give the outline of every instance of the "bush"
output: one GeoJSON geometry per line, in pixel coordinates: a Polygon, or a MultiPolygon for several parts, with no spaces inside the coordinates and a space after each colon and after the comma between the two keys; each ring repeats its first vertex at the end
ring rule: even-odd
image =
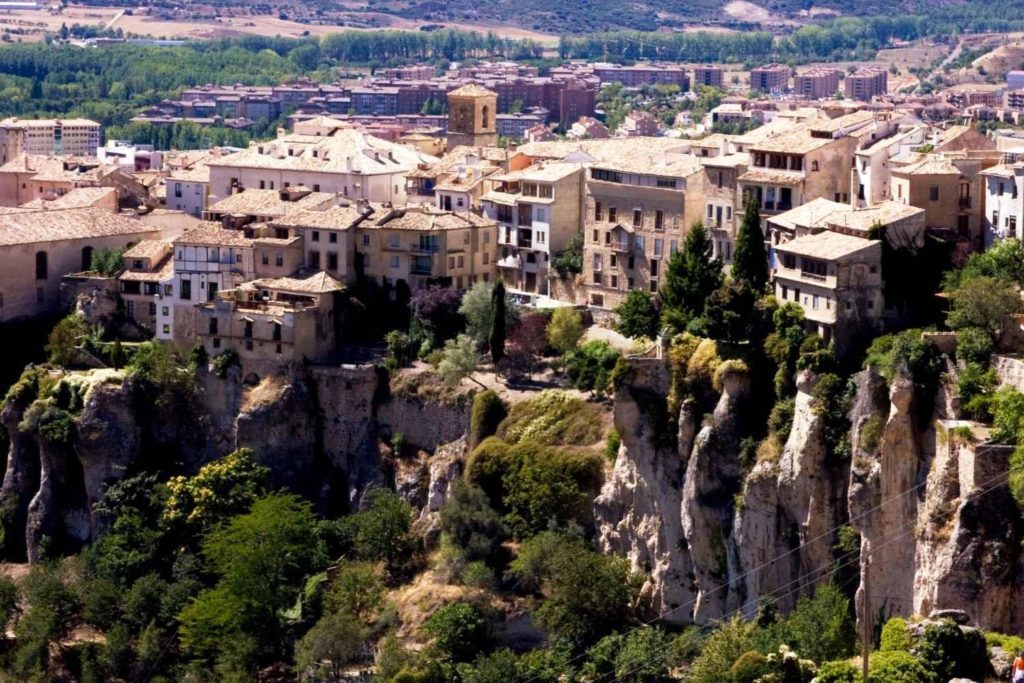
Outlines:
{"type": "Polygon", "coordinates": [[[983,367],[987,366],[993,347],[992,339],[985,330],[975,327],[968,327],[958,331],[956,335],[956,352],[958,359],[966,363],[976,363],[983,367]]]}
{"type": "Polygon", "coordinates": [[[445,657],[453,661],[468,661],[488,644],[488,626],[486,617],[480,609],[467,602],[458,602],[441,607],[428,618],[424,625],[424,631],[435,639],[435,645],[445,657]]]}
{"type": "Polygon", "coordinates": [[[978,630],[965,631],[951,621],[945,621],[939,625],[927,625],[916,655],[931,674],[934,681],[948,681],[954,679],[984,680],[988,666],[987,649],[984,637],[978,630]]]}
{"type": "Polygon", "coordinates": [[[89,334],[89,327],[84,317],[73,313],[60,320],[50,334],[45,348],[50,363],[57,366],[66,367],[70,364],[73,358],[75,347],[79,344],[79,339],[89,334]]]}
{"type": "Polygon", "coordinates": [[[570,307],[562,307],[555,310],[546,330],[548,341],[552,348],[560,354],[565,354],[576,348],[584,333],[582,317],[580,312],[570,307]]]}
{"type": "Polygon", "coordinates": [[[492,559],[500,548],[503,541],[507,538],[508,532],[500,516],[488,503],[486,494],[481,489],[471,486],[463,480],[454,482],[451,496],[440,512],[440,528],[443,534],[462,550],[470,561],[492,559]]]}
{"type": "Polygon", "coordinates": [[[801,597],[796,606],[785,622],[785,628],[794,647],[801,655],[816,661],[826,661],[848,657],[853,654],[856,642],[856,632],[855,625],[850,613],[849,601],[834,585],[820,585],[812,597],[801,597]]]}
{"type": "Polygon", "coordinates": [[[605,446],[605,455],[608,460],[613,461],[616,459],[621,446],[621,438],[617,430],[612,429],[608,434],[605,446]]]}
{"type": "Polygon", "coordinates": [[[894,651],[877,652],[871,656],[869,664],[869,683],[933,683],[932,674],[912,655],[906,652],[894,651]]]}
{"type": "Polygon", "coordinates": [[[766,657],[760,653],[755,651],[748,651],[739,657],[732,666],[730,670],[731,676],[732,683],[753,683],[770,671],[769,663],[766,657]]]}
{"type": "Polygon", "coordinates": [[[385,337],[385,341],[387,346],[388,358],[393,359],[396,368],[408,367],[416,358],[419,346],[418,342],[409,335],[400,331],[395,330],[388,333],[385,337]]]}
{"type": "Polygon", "coordinates": [[[565,357],[567,371],[570,381],[575,388],[600,393],[606,392],[610,387],[610,376],[620,353],[604,340],[592,340],[582,346],[567,353],[565,357]]]}
{"type": "Polygon", "coordinates": [[[880,651],[890,651],[909,652],[913,646],[913,641],[907,628],[907,624],[906,620],[900,617],[893,617],[887,621],[883,627],[881,634],[880,647],[880,651]]]}
{"type": "Polygon", "coordinates": [[[818,669],[817,679],[818,683],[858,683],[861,678],[861,672],[852,664],[847,661],[830,661],[820,665],[818,669]]]}
{"type": "Polygon", "coordinates": [[[213,359],[212,366],[215,376],[225,380],[231,367],[240,367],[240,358],[236,350],[232,348],[228,348],[213,359]]]}
{"type": "Polygon", "coordinates": [[[732,666],[740,657],[752,649],[756,625],[739,617],[733,619],[720,625],[704,642],[700,654],[694,661],[689,673],[689,680],[693,683],[729,683],[732,679],[732,666]]]}
{"type": "Polygon", "coordinates": [[[502,420],[506,417],[507,413],[505,404],[493,390],[486,390],[475,395],[472,403],[470,428],[467,441],[468,448],[472,449],[479,445],[484,439],[495,434],[502,420]]]}
{"type": "Polygon", "coordinates": [[[602,410],[600,406],[585,401],[566,392],[557,390],[545,390],[529,400],[519,402],[513,405],[507,418],[500,425],[497,435],[506,442],[514,444],[523,441],[535,441],[554,446],[589,446],[599,443],[602,436],[602,410]]]}
{"type": "Polygon", "coordinates": [[[769,433],[777,440],[783,444],[788,438],[792,428],[795,410],[795,399],[790,398],[779,401],[774,405],[770,414],[768,423],[769,433]]]}

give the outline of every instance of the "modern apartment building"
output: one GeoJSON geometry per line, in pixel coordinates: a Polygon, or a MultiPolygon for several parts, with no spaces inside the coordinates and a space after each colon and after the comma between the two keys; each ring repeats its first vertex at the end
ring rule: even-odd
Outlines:
{"type": "Polygon", "coordinates": [[[695,87],[700,85],[723,88],[725,84],[725,70],[722,66],[706,65],[694,67],[694,74],[692,84],[695,87]]]}
{"type": "Polygon", "coordinates": [[[782,64],[773,63],[752,69],[750,73],[750,86],[751,90],[767,93],[776,93],[785,92],[789,86],[790,67],[782,64]]]}
{"type": "Polygon", "coordinates": [[[96,156],[100,143],[100,124],[91,120],[78,118],[66,119],[21,119],[12,117],[0,121],[0,164],[6,163],[21,154],[56,156],[96,156]]]}
{"type": "Polygon", "coordinates": [[[888,73],[885,69],[877,67],[862,67],[846,76],[844,82],[845,95],[848,99],[869,102],[876,96],[886,94],[888,90],[888,73]]]}
{"type": "Polygon", "coordinates": [[[836,68],[822,67],[816,67],[802,73],[798,73],[794,78],[794,94],[809,99],[821,99],[833,97],[839,90],[839,72],[836,68]]]}

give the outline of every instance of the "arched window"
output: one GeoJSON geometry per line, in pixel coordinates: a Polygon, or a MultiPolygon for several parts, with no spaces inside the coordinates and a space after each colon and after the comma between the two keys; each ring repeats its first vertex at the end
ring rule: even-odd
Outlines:
{"type": "Polygon", "coordinates": [[[811,166],[811,171],[816,173],[819,169],[819,162],[815,160],[816,161],[812,161],[811,166]]]}
{"type": "Polygon", "coordinates": [[[82,264],[81,269],[84,271],[90,270],[92,265],[93,247],[91,246],[87,246],[82,249],[81,255],[82,259],[82,264]]]}
{"type": "Polygon", "coordinates": [[[35,254],[36,280],[44,280],[48,279],[48,254],[44,251],[40,251],[35,254]]]}
{"type": "Polygon", "coordinates": [[[482,128],[485,129],[489,127],[489,107],[485,104],[482,108],[482,128]]]}

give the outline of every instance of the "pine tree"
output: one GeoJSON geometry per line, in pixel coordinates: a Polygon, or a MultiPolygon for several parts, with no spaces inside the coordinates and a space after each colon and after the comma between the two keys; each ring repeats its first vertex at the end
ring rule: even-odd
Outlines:
{"type": "Polygon", "coordinates": [[[491,328],[489,338],[489,343],[492,360],[496,364],[504,358],[505,354],[506,330],[506,294],[503,282],[499,279],[492,290],[492,308],[493,312],[491,328]]]}
{"type": "Polygon", "coordinates": [[[664,323],[678,330],[685,328],[687,322],[703,313],[709,297],[722,283],[722,265],[720,260],[713,257],[713,246],[708,232],[704,225],[698,222],[693,225],[685,238],[682,249],[673,254],[668,263],[663,284],[659,293],[662,305],[664,323]]]}
{"type": "Polygon", "coordinates": [[[744,215],[736,239],[733,258],[732,275],[733,279],[759,293],[764,291],[768,281],[768,259],[760,224],[760,219],[757,202],[752,198],[746,202],[744,215]]]}

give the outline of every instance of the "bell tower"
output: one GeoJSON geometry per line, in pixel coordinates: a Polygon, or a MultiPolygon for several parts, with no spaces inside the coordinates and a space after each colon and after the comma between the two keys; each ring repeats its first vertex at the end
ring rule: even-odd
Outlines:
{"type": "Polygon", "coordinates": [[[447,149],[451,150],[457,146],[464,145],[475,147],[496,145],[497,141],[496,112],[497,108],[497,94],[476,84],[468,84],[448,93],[448,116],[447,149]]]}

